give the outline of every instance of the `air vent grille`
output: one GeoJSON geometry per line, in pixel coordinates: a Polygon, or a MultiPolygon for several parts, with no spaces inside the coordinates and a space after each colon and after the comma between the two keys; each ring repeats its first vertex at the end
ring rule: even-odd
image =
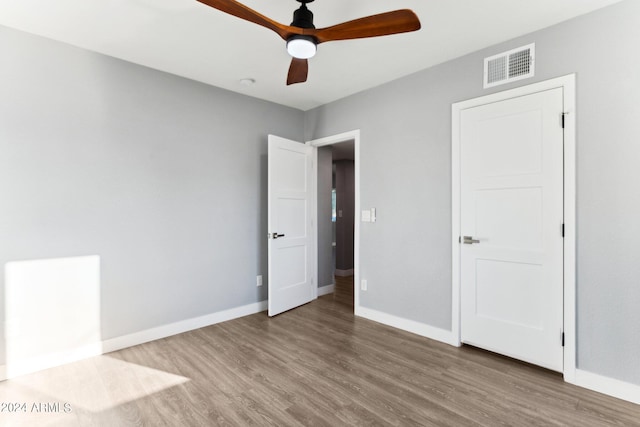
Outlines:
{"type": "Polygon", "coordinates": [[[507,56],[501,56],[488,62],[488,68],[487,83],[494,83],[499,82],[507,78],[507,66],[506,68],[507,56]]]}
{"type": "Polygon", "coordinates": [[[484,88],[487,88],[527,78],[534,76],[534,66],[535,44],[531,44],[526,46],[515,49],[489,57],[484,59],[484,88]]]}

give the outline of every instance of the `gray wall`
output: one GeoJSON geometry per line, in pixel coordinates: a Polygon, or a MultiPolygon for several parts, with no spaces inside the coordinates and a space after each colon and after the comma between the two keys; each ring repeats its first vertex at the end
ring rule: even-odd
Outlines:
{"type": "Polygon", "coordinates": [[[363,208],[377,207],[377,223],[363,223],[361,231],[361,277],[368,280],[368,291],[360,294],[363,306],[444,329],[451,329],[451,178],[451,103],[571,73],[577,73],[577,283],[578,368],[640,385],[640,260],[640,229],[638,218],[640,210],[640,126],[640,59],[637,54],[640,37],[640,1],[629,0],[610,7],[455,60],[312,110],[305,117],[306,140],[361,129],[361,201],[363,208]],[[536,43],[536,78],[488,90],[482,90],[482,58],[532,42],[536,43]]]}
{"type": "Polygon", "coordinates": [[[334,162],[335,166],[336,211],[337,209],[336,224],[336,255],[335,266],[336,270],[349,270],[354,268],[354,231],[355,197],[355,165],[353,160],[339,160],[334,162]]]}
{"type": "Polygon", "coordinates": [[[318,178],[317,185],[318,211],[317,215],[318,229],[318,287],[321,287],[334,284],[333,271],[333,251],[332,242],[333,238],[332,208],[332,183],[333,177],[332,150],[332,146],[327,146],[318,148],[318,178]]]}
{"type": "MultiPolygon", "coordinates": [[[[269,132],[299,141],[303,136],[303,112],[232,93],[0,26],[0,258],[0,266],[15,260],[31,260],[100,255],[100,296],[101,338],[107,339],[256,302],[266,299],[266,286],[256,288],[256,274],[266,274],[266,139],[269,132]]],[[[0,274],[0,299],[4,297],[4,274],[0,274]]],[[[0,300],[0,317],[4,319],[4,300],[0,300]]]]}

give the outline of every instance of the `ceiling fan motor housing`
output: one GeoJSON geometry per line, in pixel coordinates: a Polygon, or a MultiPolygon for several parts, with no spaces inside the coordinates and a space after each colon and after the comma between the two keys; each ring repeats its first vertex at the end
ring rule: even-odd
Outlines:
{"type": "MultiPolygon", "coordinates": [[[[290,55],[296,58],[303,59],[307,59],[315,55],[316,51],[317,41],[315,37],[307,35],[293,35],[287,39],[287,49],[290,55]]],[[[314,0],[298,0],[301,4],[300,8],[294,11],[293,18],[292,27],[307,29],[315,29],[313,22],[313,14],[306,6],[306,4],[314,0]]]]}
{"type": "Polygon", "coordinates": [[[308,3],[311,1],[301,1],[302,4],[300,8],[294,11],[293,17],[293,21],[291,24],[291,26],[308,29],[315,29],[313,22],[313,13],[306,7],[306,3],[308,3]]]}

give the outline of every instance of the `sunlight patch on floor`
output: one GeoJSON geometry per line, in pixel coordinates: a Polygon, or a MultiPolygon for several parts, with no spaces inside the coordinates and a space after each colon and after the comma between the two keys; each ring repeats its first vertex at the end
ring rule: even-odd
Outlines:
{"type": "Polygon", "coordinates": [[[124,361],[107,356],[99,356],[66,365],[8,380],[0,383],[0,402],[26,403],[26,411],[21,411],[11,414],[3,414],[3,425],[11,425],[12,420],[18,423],[12,425],[56,425],[60,421],[69,422],[90,413],[104,412],[124,404],[149,397],[154,394],[189,381],[189,378],[124,361]]]}

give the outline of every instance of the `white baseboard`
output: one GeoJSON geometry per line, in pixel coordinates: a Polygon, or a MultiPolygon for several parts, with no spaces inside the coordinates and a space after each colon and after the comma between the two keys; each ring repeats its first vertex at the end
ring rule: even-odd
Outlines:
{"type": "Polygon", "coordinates": [[[640,386],[589,372],[584,370],[576,369],[573,384],[585,388],[637,404],[640,404],[640,386]]]}
{"type": "Polygon", "coordinates": [[[129,347],[160,339],[234,319],[261,312],[267,310],[267,301],[263,301],[256,303],[250,304],[186,320],[114,338],[103,341],[103,353],[107,353],[129,347]]]}
{"type": "Polygon", "coordinates": [[[351,269],[343,270],[337,269],[334,271],[334,275],[337,276],[342,277],[346,277],[353,276],[354,274],[354,270],[352,267],[351,269]]]}
{"type": "Polygon", "coordinates": [[[318,288],[318,292],[317,293],[318,297],[329,294],[333,293],[335,289],[335,285],[333,284],[329,284],[331,285],[326,285],[318,288]]]}
{"type": "Polygon", "coordinates": [[[38,371],[115,351],[178,334],[257,313],[267,310],[267,301],[260,302],[246,305],[202,316],[173,323],[126,335],[105,340],[67,351],[34,358],[11,365],[10,369],[5,365],[0,365],[0,381],[38,371]]]}
{"type": "Polygon", "coordinates": [[[458,346],[457,340],[452,331],[442,329],[418,322],[406,319],[371,309],[359,306],[355,308],[355,315],[409,332],[431,339],[451,345],[458,346]]]}

